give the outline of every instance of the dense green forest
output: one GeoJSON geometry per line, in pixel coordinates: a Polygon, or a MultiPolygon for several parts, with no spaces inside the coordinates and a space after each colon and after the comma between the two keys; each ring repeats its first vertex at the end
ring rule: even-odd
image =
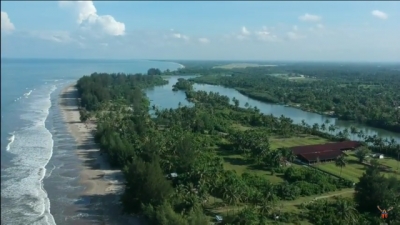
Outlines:
{"type": "Polygon", "coordinates": [[[333,116],[343,120],[352,120],[372,126],[400,133],[400,73],[396,65],[379,66],[366,64],[325,64],[321,63],[311,64],[294,64],[275,66],[266,66],[226,69],[214,68],[214,64],[201,67],[196,64],[177,71],[176,74],[195,74],[206,75],[192,79],[193,82],[221,85],[233,88],[250,97],[263,101],[274,103],[285,104],[305,110],[333,116]]]}
{"type": "MultiPolygon", "coordinates": [[[[312,143],[320,143],[345,140],[348,133],[344,132],[334,136],[325,133],[326,127],[322,126],[295,125],[291,119],[282,116],[278,118],[260,113],[257,108],[244,108],[229,104],[229,98],[212,92],[195,91],[190,87],[185,87],[188,100],[194,103],[194,107],[181,107],[161,110],[151,105],[142,88],[165,84],[160,76],[147,75],[105,74],[93,74],[79,79],[76,85],[81,99],[81,118],[84,122],[95,119],[97,126],[95,138],[104,153],[108,155],[113,166],[123,169],[126,179],[126,190],[121,200],[127,213],[139,213],[146,217],[149,224],[161,225],[203,225],[215,220],[215,215],[224,215],[221,224],[253,225],[270,224],[329,224],[333,225],[350,224],[377,224],[380,220],[376,206],[393,207],[387,222],[393,224],[400,224],[400,181],[394,177],[395,171],[382,170],[382,165],[376,160],[368,160],[365,155],[373,148],[396,156],[400,148],[394,143],[384,141],[378,137],[364,137],[373,145],[369,148],[365,145],[358,155],[365,171],[356,184],[344,177],[328,173],[316,166],[305,166],[298,162],[287,144],[312,143]],[[337,193],[338,197],[331,198],[327,196],[317,200],[323,193],[337,193]],[[348,192],[352,194],[355,190],[354,196],[338,196],[348,192]],[[150,115],[149,110],[155,110],[155,116],[150,115]]],[[[334,165],[341,171],[352,165],[341,157],[334,165]]]]}
{"type": "Polygon", "coordinates": [[[188,79],[178,78],[178,82],[177,83],[173,85],[173,91],[183,90],[187,91],[191,91],[193,89],[192,82],[187,80],[188,79]]]}

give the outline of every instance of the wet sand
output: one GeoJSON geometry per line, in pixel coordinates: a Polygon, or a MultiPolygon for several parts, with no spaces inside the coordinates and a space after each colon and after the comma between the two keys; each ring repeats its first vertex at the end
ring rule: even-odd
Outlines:
{"type": "Polygon", "coordinates": [[[139,225],[144,223],[132,216],[122,215],[122,207],[119,199],[124,190],[124,177],[121,170],[112,169],[109,164],[105,154],[100,154],[100,150],[94,141],[93,132],[96,127],[95,122],[90,122],[85,124],[80,121],[80,115],[78,107],[78,94],[76,89],[72,84],[63,90],[60,95],[60,106],[63,117],[69,131],[75,139],[77,144],[76,153],[81,161],[80,183],[85,186],[85,190],[81,194],[81,201],[77,206],[77,214],[87,215],[76,221],[74,221],[74,225],[85,224],[120,225],[139,225]]]}

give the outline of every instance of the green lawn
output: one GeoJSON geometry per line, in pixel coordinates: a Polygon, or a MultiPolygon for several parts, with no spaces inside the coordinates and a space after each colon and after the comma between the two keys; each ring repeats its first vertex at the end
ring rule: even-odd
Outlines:
{"type": "Polygon", "coordinates": [[[329,142],[329,141],[323,138],[321,138],[317,136],[308,135],[304,135],[300,137],[282,138],[274,137],[270,139],[270,144],[272,149],[274,149],[286,147],[288,148],[296,146],[310,145],[317,144],[321,144],[329,142]]]}
{"type": "Polygon", "coordinates": [[[340,172],[341,168],[336,166],[334,162],[329,162],[321,163],[318,165],[314,165],[318,168],[344,178],[355,182],[358,182],[360,177],[362,176],[365,170],[365,166],[356,162],[352,160],[348,160],[348,162],[346,166],[342,168],[342,172],[340,175],[340,172]]]}
{"type": "MultiPolygon", "coordinates": [[[[266,178],[273,183],[279,183],[285,181],[280,177],[276,175],[280,175],[279,174],[271,175],[271,172],[267,170],[256,169],[252,163],[247,162],[247,161],[243,156],[235,154],[232,154],[228,155],[224,153],[226,152],[220,151],[219,154],[224,160],[224,161],[223,165],[225,170],[232,170],[236,171],[236,173],[240,175],[244,173],[245,172],[253,174],[255,174],[268,177],[266,178]]],[[[294,165],[292,166],[296,166],[298,165],[294,165]]]]}
{"type": "Polygon", "coordinates": [[[400,162],[398,160],[391,158],[385,158],[383,159],[378,159],[378,162],[383,165],[391,167],[394,171],[397,171],[400,175],[400,162]]]}
{"type": "MultiPolygon", "coordinates": [[[[348,156],[346,157],[347,161],[347,165],[343,168],[341,176],[346,179],[352,180],[353,181],[358,183],[359,179],[363,174],[366,168],[366,166],[359,163],[357,158],[355,157],[354,152],[347,152],[348,156]]],[[[399,178],[400,180],[400,172],[397,168],[397,160],[390,158],[387,158],[383,159],[377,159],[380,164],[388,166],[392,168],[395,172],[383,172],[384,176],[389,176],[393,175],[399,178]]],[[[339,176],[340,174],[340,167],[337,167],[334,162],[328,162],[326,163],[322,163],[316,166],[321,169],[339,176]]]]}

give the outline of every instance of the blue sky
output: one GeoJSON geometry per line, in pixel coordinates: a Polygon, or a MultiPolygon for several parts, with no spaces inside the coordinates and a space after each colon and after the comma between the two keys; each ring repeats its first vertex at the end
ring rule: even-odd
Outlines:
{"type": "Polygon", "coordinates": [[[182,59],[269,60],[334,61],[400,61],[400,2],[344,2],[290,2],[286,1],[276,2],[267,1],[249,2],[219,2],[211,1],[195,2],[183,1],[179,2],[97,1],[74,2],[36,1],[27,2],[17,1],[1,1],[1,56],[17,58],[99,58],[122,59],[182,59]]]}

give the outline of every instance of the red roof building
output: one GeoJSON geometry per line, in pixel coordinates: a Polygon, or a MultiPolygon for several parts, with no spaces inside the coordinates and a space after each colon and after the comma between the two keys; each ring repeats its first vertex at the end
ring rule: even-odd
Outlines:
{"type": "Polygon", "coordinates": [[[294,154],[298,156],[301,160],[306,161],[309,163],[318,161],[324,161],[336,159],[339,156],[346,150],[353,150],[356,148],[361,146],[361,143],[356,141],[343,141],[345,142],[330,143],[315,145],[298,146],[290,148],[294,154]]]}

